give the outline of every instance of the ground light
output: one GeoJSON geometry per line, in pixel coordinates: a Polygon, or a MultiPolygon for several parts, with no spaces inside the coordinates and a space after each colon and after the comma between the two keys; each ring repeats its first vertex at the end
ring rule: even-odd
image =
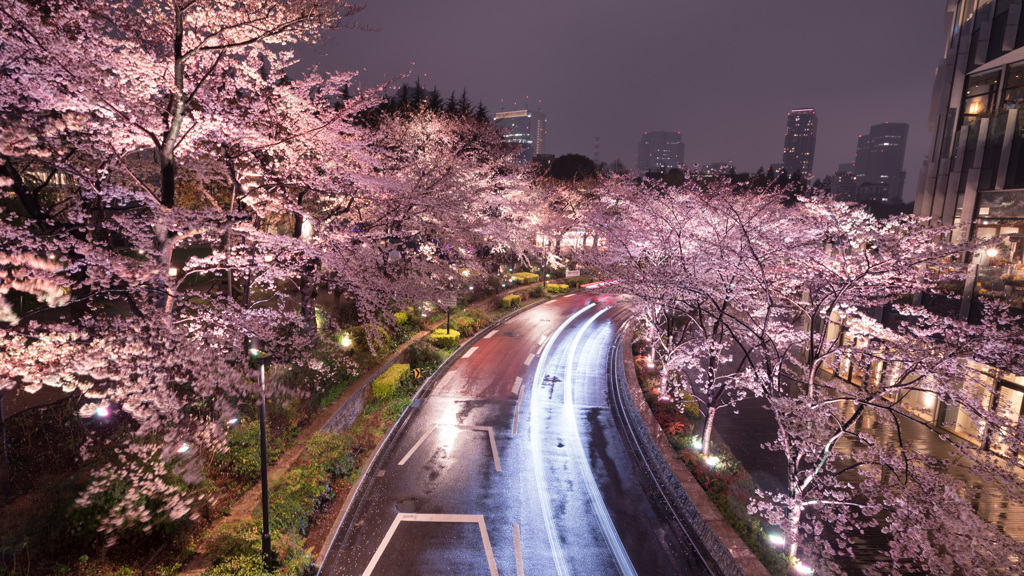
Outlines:
{"type": "Polygon", "coordinates": [[[813,568],[804,564],[800,560],[796,560],[795,565],[795,571],[799,574],[803,574],[807,575],[815,573],[814,572],[813,568]]]}
{"type": "Polygon", "coordinates": [[[706,461],[710,467],[717,467],[721,461],[719,457],[711,455],[706,458],[706,461]]]}
{"type": "Polygon", "coordinates": [[[96,411],[96,415],[100,417],[105,418],[109,416],[109,411],[108,407],[104,405],[105,406],[99,406],[96,411]]]}
{"type": "Polygon", "coordinates": [[[770,543],[776,546],[783,546],[785,543],[785,539],[783,536],[776,534],[771,534],[767,536],[770,543]]]}
{"type": "Polygon", "coordinates": [[[702,441],[699,437],[695,437],[692,442],[692,447],[696,450],[701,450],[703,446],[702,441]]]}
{"type": "Polygon", "coordinates": [[[188,443],[184,443],[177,449],[177,453],[182,454],[184,454],[188,452],[191,448],[191,447],[188,443]]]}

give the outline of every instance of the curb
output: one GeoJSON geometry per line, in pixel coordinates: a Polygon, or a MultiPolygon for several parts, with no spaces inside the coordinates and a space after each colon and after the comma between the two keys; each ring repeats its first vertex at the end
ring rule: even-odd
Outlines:
{"type": "Polygon", "coordinates": [[[713,574],[724,576],[771,576],[766,569],[722,516],[684,464],[677,459],[675,452],[643,397],[635,373],[625,367],[632,364],[631,349],[623,345],[626,336],[620,335],[616,347],[618,351],[617,357],[609,358],[615,365],[615,396],[624,420],[632,433],[638,456],[644,460],[665,503],[683,527],[699,555],[713,574]]]}

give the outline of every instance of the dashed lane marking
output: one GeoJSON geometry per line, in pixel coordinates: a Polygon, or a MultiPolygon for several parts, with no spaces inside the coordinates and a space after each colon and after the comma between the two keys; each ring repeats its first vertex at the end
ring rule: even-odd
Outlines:
{"type": "Polygon", "coordinates": [[[522,378],[520,377],[516,377],[512,392],[514,395],[518,395],[522,382],[522,378]]]}
{"type": "Polygon", "coordinates": [[[520,526],[517,524],[513,524],[513,533],[517,576],[524,576],[524,567],[522,553],[520,526]]]}
{"type": "Polygon", "coordinates": [[[531,353],[532,354],[529,354],[524,363],[525,365],[529,366],[532,362],[535,357],[535,354],[531,353]]]}
{"type": "Polygon", "coordinates": [[[513,435],[517,434],[519,414],[525,388],[521,386],[522,379],[518,377],[516,379],[516,384],[513,392],[517,393],[518,397],[516,407],[513,424],[513,435]]]}
{"type": "Polygon", "coordinates": [[[483,515],[429,514],[399,513],[396,517],[367,567],[363,572],[363,576],[370,576],[383,555],[386,548],[401,522],[467,523],[473,523],[478,524],[487,560],[490,576],[498,576],[498,571],[483,515]]]}
{"type": "Polygon", "coordinates": [[[488,339],[494,337],[497,333],[497,331],[495,330],[491,330],[487,335],[482,338],[484,339],[488,339]]]}
{"type": "Polygon", "coordinates": [[[547,333],[540,338],[540,339],[538,343],[539,345],[543,346],[548,337],[547,333]]]}
{"type": "Polygon", "coordinates": [[[478,348],[479,347],[472,347],[461,357],[464,359],[468,358],[473,355],[478,348]]]}

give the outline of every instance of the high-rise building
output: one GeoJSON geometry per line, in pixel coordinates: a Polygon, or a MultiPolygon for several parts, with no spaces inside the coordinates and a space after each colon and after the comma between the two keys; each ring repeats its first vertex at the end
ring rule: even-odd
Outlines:
{"type": "MultiPolygon", "coordinates": [[[[977,294],[982,290],[989,296],[1001,295],[1012,308],[1024,309],[1024,289],[1014,280],[1024,275],[1024,68],[1024,10],[1021,0],[947,0],[946,15],[947,42],[944,59],[937,70],[929,123],[932,138],[915,201],[915,215],[931,218],[934,223],[958,227],[953,240],[992,239],[998,243],[979,253],[964,254],[965,278],[959,312],[961,317],[971,319],[977,294]]],[[[923,411],[933,425],[960,434],[1020,463],[1016,452],[988,431],[999,427],[976,421],[971,412],[936,400],[934,393],[921,393],[921,399],[911,410],[923,411]]],[[[1024,421],[1024,375],[1014,375],[1001,366],[969,365],[972,372],[964,386],[974,385],[992,400],[992,408],[1013,422],[1024,421]]]]}
{"type": "Polygon", "coordinates": [[[839,200],[848,201],[857,201],[857,189],[858,180],[855,169],[854,163],[843,163],[838,166],[838,170],[834,173],[830,190],[831,194],[839,200]]]}
{"type": "Polygon", "coordinates": [[[805,179],[809,179],[812,173],[816,139],[816,133],[818,120],[814,109],[796,109],[789,112],[783,152],[783,163],[788,174],[793,174],[799,171],[805,179]]]}
{"type": "Polygon", "coordinates": [[[946,225],[963,225],[967,238],[1003,237],[1004,246],[1000,256],[1020,271],[1022,263],[1024,220],[1024,11],[1020,1],[1006,0],[985,1],[947,0],[947,45],[944,59],[937,71],[930,118],[932,142],[915,201],[915,213],[946,225]]]}
{"type": "Polygon", "coordinates": [[[636,170],[643,172],[665,172],[684,164],[684,145],[681,140],[681,134],[677,132],[655,131],[653,132],[646,132],[638,144],[636,170]]]}
{"type": "Polygon", "coordinates": [[[547,119],[544,113],[524,109],[497,113],[494,119],[495,124],[505,130],[504,140],[518,144],[523,147],[522,157],[523,161],[532,161],[535,155],[544,153],[547,130],[547,119]]]}
{"type": "Polygon", "coordinates": [[[868,134],[859,136],[856,157],[854,165],[857,182],[857,200],[862,202],[869,201],[889,203],[901,203],[906,174],[903,169],[909,125],[902,123],[885,123],[872,126],[868,134]]]}

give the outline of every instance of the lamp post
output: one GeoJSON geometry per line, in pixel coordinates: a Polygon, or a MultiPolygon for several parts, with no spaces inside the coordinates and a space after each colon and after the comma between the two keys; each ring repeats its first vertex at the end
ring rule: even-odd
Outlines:
{"type": "Polygon", "coordinates": [[[271,556],[271,543],[269,523],[269,496],[267,454],[266,411],[265,365],[268,357],[263,350],[263,343],[257,339],[250,339],[249,353],[259,365],[260,405],[259,410],[260,432],[260,449],[262,494],[261,501],[262,505],[263,527],[261,538],[262,542],[262,553],[265,566],[269,567],[271,556]]]}

